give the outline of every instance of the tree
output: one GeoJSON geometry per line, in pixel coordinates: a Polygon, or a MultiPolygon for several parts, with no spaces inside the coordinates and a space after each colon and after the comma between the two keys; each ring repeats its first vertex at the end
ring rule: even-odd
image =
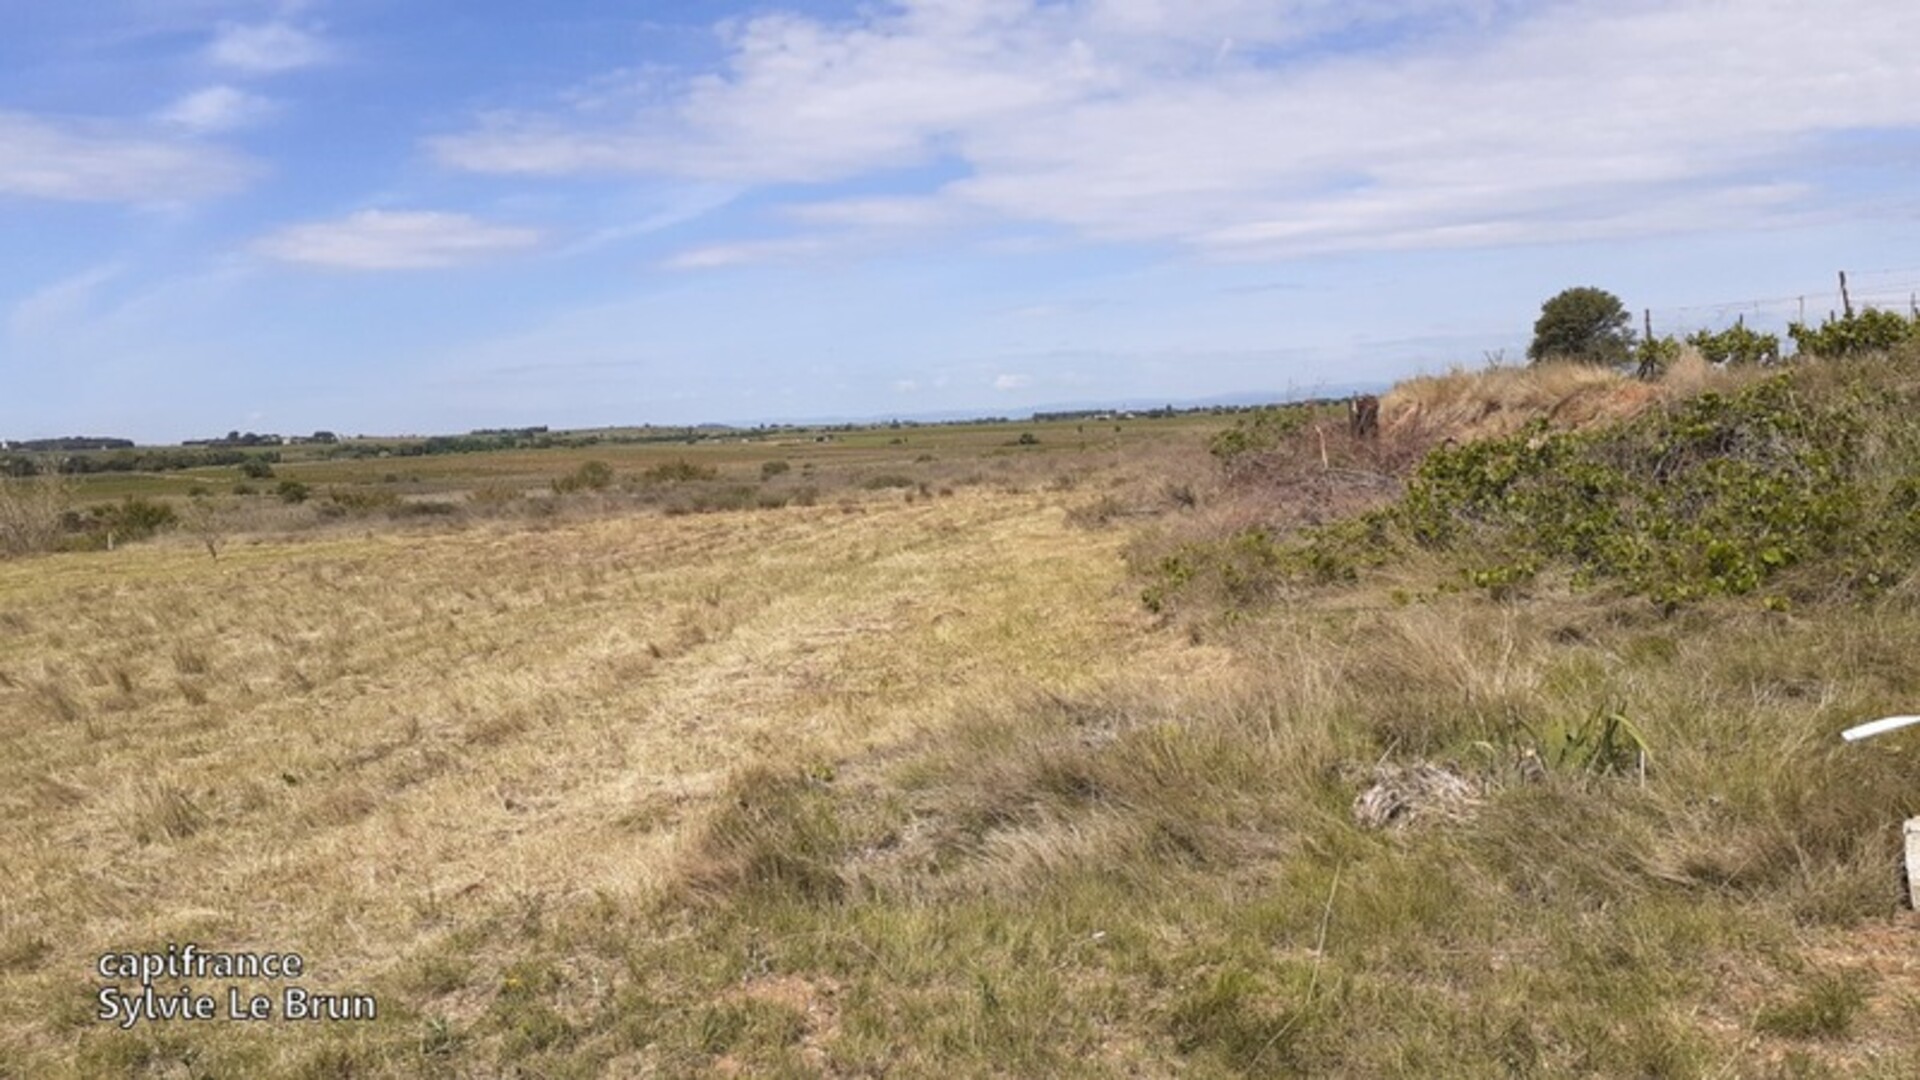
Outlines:
{"type": "Polygon", "coordinates": [[[1620,299],[1606,290],[1590,287],[1575,287],[1563,291],[1544,303],[1534,327],[1534,337],[1528,351],[1529,360],[1536,363],[1549,359],[1567,359],[1602,365],[1620,365],[1630,359],[1637,336],[1631,326],[1631,316],[1620,299]]]}

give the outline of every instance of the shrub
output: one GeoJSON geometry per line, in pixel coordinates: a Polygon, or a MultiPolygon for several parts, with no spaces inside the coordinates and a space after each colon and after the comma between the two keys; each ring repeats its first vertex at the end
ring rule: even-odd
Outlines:
{"type": "Polygon", "coordinates": [[[718,472],[714,467],[696,465],[683,459],[677,460],[652,467],[641,474],[641,478],[644,482],[656,484],[667,483],[683,483],[718,479],[718,472]]]}
{"type": "Polygon", "coordinates": [[[275,474],[271,463],[262,458],[250,457],[239,464],[239,469],[242,475],[249,479],[261,479],[270,478],[275,474]]]}
{"type": "MultiPolygon", "coordinates": [[[[305,502],[310,496],[311,492],[308,485],[299,481],[290,479],[284,479],[276,486],[276,494],[283,501],[290,504],[299,504],[305,502]]],[[[236,494],[240,493],[237,489],[236,494]]]]}
{"type": "Polygon", "coordinates": [[[790,463],[784,460],[776,459],[762,463],[760,471],[763,479],[769,479],[789,472],[791,468],[790,463]]]}
{"type": "Polygon", "coordinates": [[[362,515],[393,508],[400,503],[399,496],[391,491],[350,488],[330,488],[327,493],[329,508],[337,513],[362,515]]]}
{"type": "Polygon", "coordinates": [[[916,486],[917,481],[911,477],[899,474],[888,473],[870,476],[861,481],[860,486],[868,490],[878,490],[900,488],[912,488],[916,486]]]}
{"type": "Polygon", "coordinates": [[[559,495],[583,491],[603,491],[613,482],[613,469],[603,461],[591,460],[581,464],[572,472],[553,481],[552,490],[559,495]]]}
{"type": "Polygon", "coordinates": [[[1305,426],[1312,414],[1311,409],[1303,405],[1259,409],[1249,417],[1237,420],[1233,426],[1218,433],[1210,440],[1208,450],[1215,458],[1230,466],[1237,459],[1246,454],[1274,449],[1305,426]]]}
{"type": "Polygon", "coordinates": [[[172,528],[180,522],[172,505],[129,495],[119,503],[92,507],[73,524],[93,542],[81,546],[105,546],[109,537],[121,541],[145,539],[164,529],[172,528]]]}
{"type": "Polygon", "coordinates": [[[1909,342],[1920,341],[1920,318],[1908,318],[1895,313],[1868,308],[1856,314],[1828,319],[1815,329],[1797,322],[1789,324],[1789,332],[1800,355],[1833,358],[1890,350],[1909,342]]]}
{"type": "Polygon", "coordinates": [[[1780,359],[1780,341],[1777,335],[1758,333],[1747,328],[1741,323],[1718,334],[1702,330],[1688,337],[1687,344],[1695,346],[1710,363],[1735,366],[1777,364],[1780,359]]]}
{"type": "Polygon", "coordinates": [[[1668,415],[1654,415],[1609,431],[1583,435],[1549,433],[1540,421],[1512,436],[1437,451],[1424,461],[1394,512],[1396,522],[1422,547],[1471,551],[1467,577],[1479,586],[1506,586],[1525,579],[1547,560],[1571,564],[1579,581],[1610,577],[1666,603],[1754,591],[1777,572],[1817,554],[1836,554],[1866,528],[1864,495],[1847,481],[1859,438],[1859,423],[1837,411],[1816,417],[1795,400],[1787,380],[1777,377],[1728,397],[1707,393],[1668,415]]]}
{"type": "Polygon", "coordinates": [[[523,492],[515,487],[503,484],[485,484],[468,491],[467,500],[474,505],[488,507],[499,507],[513,503],[523,498],[523,492]]]}

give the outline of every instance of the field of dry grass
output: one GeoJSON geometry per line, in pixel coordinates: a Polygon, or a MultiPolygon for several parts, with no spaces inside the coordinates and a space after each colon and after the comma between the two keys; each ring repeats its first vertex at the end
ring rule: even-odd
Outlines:
{"type": "MultiPolygon", "coordinates": [[[[492,919],[557,918],[603,903],[645,905],[673,876],[686,835],[745,764],[853,758],[941,725],[963,704],[1035,687],[1063,694],[1175,648],[1154,640],[1122,582],[1115,540],[1066,526],[1059,494],[1013,493],[1004,485],[924,498],[882,490],[816,507],[692,516],[615,512],[423,532],[344,528],[291,538],[231,538],[217,560],[182,536],[131,548],[0,562],[0,715],[6,716],[0,861],[8,868],[0,930],[0,1060],[35,1074],[200,1055],[286,1069],[310,1049],[299,1032],[176,1028],[120,1034],[94,1022],[88,972],[94,954],[196,940],[230,950],[299,951],[321,987],[373,988],[391,1016],[423,1015],[428,996],[394,987],[455,929],[492,919]]],[[[451,1021],[484,1007],[516,952],[508,939],[462,953],[463,985],[432,999],[451,1021]]]]}
{"type": "MultiPolygon", "coordinates": [[[[1834,734],[1850,720],[1909,708],[1919,688],[1920,594],[1907,583],[1866,604],[1780,613],[1718,600],[1664,615],[1640,599],[1563,590],[1504,597],[1420,586],[1436,569],[1415,562],[1255,608],[1149,613],[1127,555],[1248,514],[1205,456],[1212,424],[1188,421],[1124,441],[1011,446],[1014,426],[931,451],[876,433],[858,446],[791,448],[793,468],[762,485],[820,484],[812,504],[685,514],[626,480],[676,450],[621,461],[609,492],[546,498],[540,511],[399,521],[383,515],[231,517],[212,557],[195,534],[0,564],[0,1076],[1914,1076],[1920,1068],[1920,930],[1900,901],[1899,820],[1917,811],[1910,737],[1843,747],[1834,734]],[[98,955],[190,942],[221,951],[300,952],[310,989],[372,995],[377,1019],[310,1024],[146,1021],[125,1032],[97,1019],[98,955]],[[1385,829],[1355,817],[1368,790],[1397,814],[1385,829]]],[[[1581,407],[1630,412],[1643,388],[1547,371],[1410,385],[1386,402],[1460,425],[1581,407]]],[[[420,484],[531,483],[558,468],[475,459],[472,472],[420,484]]],[[[1308,431],[1321,474],[1378,465],[1308,431]]],[[[763,452],[698,460],[753,483],[763,452]]]]}

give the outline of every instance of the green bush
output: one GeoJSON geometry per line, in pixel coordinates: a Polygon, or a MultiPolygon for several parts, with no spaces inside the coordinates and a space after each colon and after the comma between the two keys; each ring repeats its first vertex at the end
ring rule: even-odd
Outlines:
{"type": "Polygon", "coordinates": [[[1702,330],[1688,337],[1686,343],[1697,348],[1708,361],[1717,364],[1735,366],[1777,364],[1780,360],[1780,341],[1777,335],[1760,333],[1750,330],[1742,323],[1717,333],[1702,330]]]}
{"type": "Polygon", "coordinates": [[[1273,449],[1307,425],[1313,411],[1307,406],[1283,406],[1256,410],[1251,416],[1237,420],[1233,426],[1219,432],[1210,440],[1208,450],[1215,458],[1228,465],[1245,454],[1273,449]]]}
{"type": "Polygon", "coordinates": [[[1893,391],[1865,379],[1816,381],[1786,373],[1726,395],[1711,393],[1611,428],[1583,433],[1554,432],[1539,420],[1513,435],[1435,450],[1422,462],[1392,507],[1280,539],[1260,530],[1188,544],[1151,564],[1147,606],[1163,610],[1180,597],[1210,596],[1236,606],[1257,602],[1285,586],[1338,584],[1375,565],[1420,549],[1440,555],[1464,583],[1502,595],[1526,587],[1544,572],[1557,567],[1574,587],[1609,584],[1669,608],[1708,597],[1758,594],[1769,609],[1790,606],[1790,593],[1807,599],[1879,593],[1907,577],[1920,553],[1920,429],[1912,418],[1915,390],[1893,391]]]}
{"type": "Polygon", "coordinates": [[[761,466],[761,475],[763,479],[769,479],[790,472],[791,464],[785,460],[777,459],[764,462],[761,466]]]}
{"type": "Polygon", "coordinates": [[[1612,430],[1588,434],[1551,433],[1539,421],[1513,436],[1442,449],[1423,462],[1394,511],[1395,523],[1420,547],[1467,552],[1481,563],[1464,571],[1475,584],[1494,588],[1526,580],[1545,562],[1570,566],[1578,583],[1607,577],[1666,603],[1753,592],[1779,572],[1815,556],[1833,556],[1878,543],[1869,497],[1852,479],[1862,431],[1857,419],[1844,410],[1813,412],[1795,399],[1788,379],[1776,377],[1729,396],[1707,393],[1669,414],[1654,414],[1612,430]]]}
{"type": "Polygon", "coordinates": [[[271,463],[262,458],[250,457],[240,463],[238,467],[242,475],[249,479],[261,479],[270,478],[275,474],[271,463]]]}
{"type": "Polygon", "coordinates": [[[1887,351],[1908,343],[1920,341],[1920,318],[1910,318],[1891,312],[1868,308],[1856,314],[1827,319],[1817,329],[1797,322],[1789,324],[1789,333],[1802,356],[1833,358],[1887,351]]]}
{"type": "Polygon", "coordinates": [[[179,516],[171,505],[130,495],[119,503],[90,507],[82,514],[72,514],[67,524],[68,531],[85,534],[78,546],[84,548],[105,547],[109,538],[121,542],[145,539],[160,531],[178,526],[179,516]]]}
{"type": "Polygon", "coordinates": [[[290,504],[297,504],[305,502],[310,496],[311,491],[308,485],[299,481],[290,479],[284,479],[276,486],[276,494],[283,501],[290,504]]]}

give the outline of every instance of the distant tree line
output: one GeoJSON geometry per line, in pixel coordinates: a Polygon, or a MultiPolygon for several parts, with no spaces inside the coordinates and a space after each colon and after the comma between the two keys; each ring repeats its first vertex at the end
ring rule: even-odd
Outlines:
{"type": "Polygon", "coordinates": [[[58,456],[17,453],[0,454],[0,475],[27,477],[52,473],[79,475],[103,473],[159,472],[214,466],[232,466],[255,462],[270,464],[281,460],[278,451],[248,452],[237,449],[185,448],[120,449],[109,451],[76,452],[58,456]]]}
{"type": "Polygon", "coordinates": [[[106,449],[132,448],[136,444],[131,440],[118,438],[87,436],[68,436],[48,439],[9,441],[0,445],[7,449],[29,452],[63,452],[106,449]]]}

